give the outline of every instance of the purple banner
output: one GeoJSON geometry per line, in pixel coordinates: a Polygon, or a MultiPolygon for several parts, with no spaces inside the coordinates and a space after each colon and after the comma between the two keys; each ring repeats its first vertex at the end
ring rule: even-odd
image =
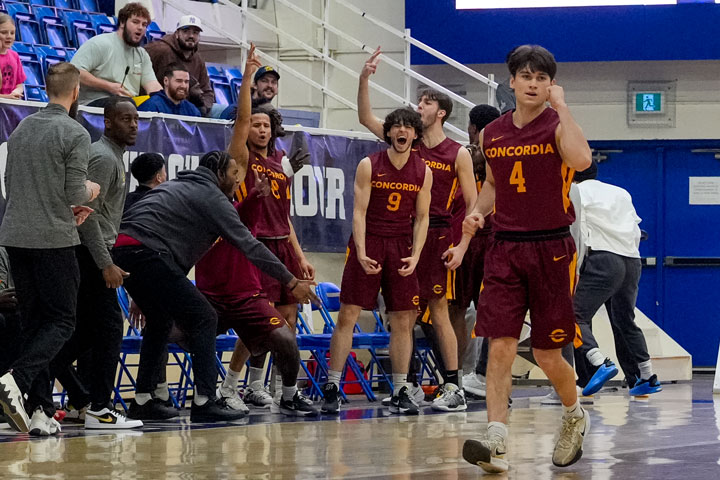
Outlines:
{"type": "MultiPolygon", "coordinates": [[[[292,183],[292,195],[291,212],[295,229],[303,249],[318,252],[344,252],[352,229],[353,187],[356,166],[362,158],[384,147],[380,142],[327,135],[313,135],[303,132],[288,132],[286,137],[278,140],[278,147],[289,152],[293,135],[305,135],[311,155],[310,163],[297,172],[292,183]]],[[[138,183],[129,174],[129,164],[142,152],[159,152],[166,158],[169,179],[174,179],[179,170],[194,169],[204,153],[211,150],[224,150],[228,144],[232,131],[231,126],[223,123],[194,122],[165,117],[141,118],[137,143],[126,152],[124,158],[130,190],[134,190],[138,183]]],[[[38,109],[33,106],[0,103],[0,177],[2,181],[2,194],[5,195],[4,176],[7,154],[7,139],[20,121],[38,109]]],[[[78,119],[88,130],[94,142],[100,137],[104,128],[103,115],[80,111],[78,119]]]]}

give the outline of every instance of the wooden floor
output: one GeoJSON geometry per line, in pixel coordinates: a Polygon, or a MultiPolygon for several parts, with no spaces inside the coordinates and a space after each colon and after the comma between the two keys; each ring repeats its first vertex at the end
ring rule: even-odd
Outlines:
{"type": "MultiPolygon", "coordinates": [[[[484,402],[473,402],[467,414],[434,414],[428,406],[418,417],[393,416],[376,404],[355,401],[344,409],[340,418],[322,417],[318,420],[292,421],[282,416],[256,412],[232,426],[191,425],[185,416],[181,420],[146,426],[143,431],[117,433],[107,432],[87,433],[79,427],[65,426],[61,437],[34,440],[6,429],[0,431],[0,479],[74,479],[87,478],[128,480],[201,479],[472,479],[483,476],[479,469],[461,460],[462,442],[483,432],[487,421],[484,402]]],[[[550,460],[561,408],[541,406],[538,397],[548,392],[547,388],[526,387],[514,389],[509,442],[510,473],[487,478],[535,479],[720,479],[720,397],[713,401],[711,376],[700,376],[691,383],[665,386],[664,391],[646,401],[630,400],[626,390],[602,394],[589,409],[593,423],[581,462],[564,470],[552,466],[550,460]]]]}

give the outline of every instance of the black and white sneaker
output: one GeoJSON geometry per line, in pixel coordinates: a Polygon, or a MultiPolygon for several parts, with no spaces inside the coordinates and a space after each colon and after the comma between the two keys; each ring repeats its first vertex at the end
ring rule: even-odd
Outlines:
{"type": "Polygon", "coordinates": [[[44,436],[57,435],[61,430],[60,424],[53,418],[48,416],[41,407],[37,407],[32,416],[30,424],[29,434],[32,436],[44,436]]]}
{"type": "Polygon", "coordinates": [[[103,408],[96,411],[89,408],[86,412],[85,419],[85,429],[100,429],[104,430],[109,429],[131,429],[143,427],[143,422],[139,420],[128,419],[122,414],[110,408],[103,408]]]}
{"type": "Polygon", "coordinates": [[[337,386],[333,383],[328,383],[323,386],[322,392],[324,397],[323,403],[321,407],[321,412],[329,414],[337,414],[339,411],[339,391],[337,386]]]}
{"type": "Polygon", "coordinates": [[[7,418],[9,426],[16,431],[25,433],[29,432],[30,423],[30,419],[24,407],[23,397],[14,379],[12,373],[8,372],[0,378],[0,403],[7,418]]]}
{"type": "Polygon", "coordinates": [[[160,399],[153,398],[142,405],[138,404],[135,400],[133,400],[128,410],[128,419],[151,421],[160,421],[174,418],[179,416],[179,412],[176,408],[166,406],[166,402],[160,399]]]}
{"type": "Polygon", "coordinates": [[[419,412],[419,408],[412,397],[411,397],[407,386],[403,386],[400,390],[397,395],[393,395],[389,409],[391,413],[399,413],[407,415],[417,415],[419,412]]]}
{"type": "Polygon", "coordinates": [[[204,404],[200,406],[193,402],[190,416],[191,422],[209,423],[227,421],[231,421],[241,419],[246,415],[242,410],[235,410],[226,404],[223,399],[210,399],[204,404]]]}
{"type": "Polygon", "coordinates": [[[280,413],[291,416],[304,416],[313,417],[318,415],[318,411],[314,407],[312,401],[297,391],[291,400],[280,399],[280,413]]]}
{"type": "Polygon", "coordinates": [[[448,383],[443,386],[443,392],[441,396],[435,398],[432,403],[432,408],[435,410],[450,412],[463,411],[467,410],[467,405],[464,393],[464,391],[453,384],[448,383]]]}

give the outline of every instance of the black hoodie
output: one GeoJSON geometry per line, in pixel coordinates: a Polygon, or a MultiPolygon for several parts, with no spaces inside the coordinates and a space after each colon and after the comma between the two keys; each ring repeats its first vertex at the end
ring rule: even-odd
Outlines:
{"type": "Polygon", "coordinates": [[[176,179],[157,186],[125,212],[119,233],[127,235],[153,250],[171,255],[176,264],[186,273],[195,265],[220,237],[224,239],[244,253],[248,260],[262,271],[285,284],[289,283],[294,277],[280,261],[260,242],[255,238],[244,224],[230,201],[219,188],[217,177],[210,169],[201,166],[193,171],[180,171],[176,179]]]}

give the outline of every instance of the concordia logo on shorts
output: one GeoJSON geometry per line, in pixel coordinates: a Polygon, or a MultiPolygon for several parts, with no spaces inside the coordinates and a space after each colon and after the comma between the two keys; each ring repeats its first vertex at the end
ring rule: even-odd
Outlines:
{"type": "Polygon", "coordinates": [[[439,294],[443,293],[443,287],[440,285],[437,284],[433,286],[433,292],[437,294],[439,294]]]}
{"type": "Polygon", "coordinates": [[[549,336],[549,337],[553,342],[558,343],[564,341],[567,336],[567,333],[562,329],[554,329],[549,336]]]}
{"type": "Polygon", "coordinates": [[[419,296],[417,295],[413,297],[412,300],[413,305],[418,306],[419,304],[419,296]]]}
{"type": "Polygon", "coordinates": [[[281,323],[281,320],[277,317],[271,317],[270,322],[271,325],[277,325],[281,323]]]}

